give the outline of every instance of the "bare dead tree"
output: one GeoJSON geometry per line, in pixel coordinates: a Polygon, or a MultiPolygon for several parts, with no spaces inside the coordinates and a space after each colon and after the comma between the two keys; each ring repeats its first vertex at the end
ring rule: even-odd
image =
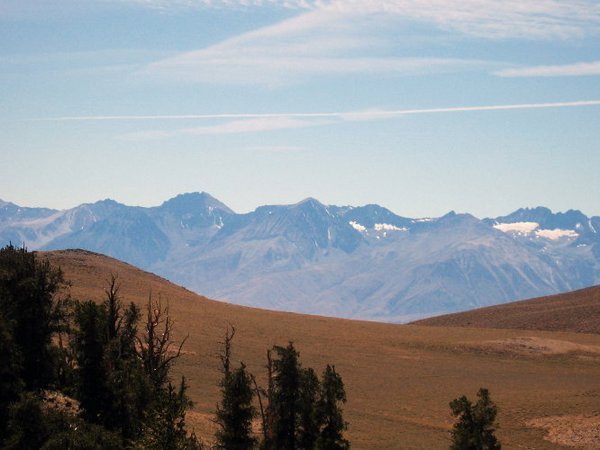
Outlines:
{"type": "Polygon", "coordinates": [[[263,443],[263,448],[267,450],[271,449],[273,445],[273,439],[275,416],[273,406],[273,391],[274,387],[273,372],[273,366],[271,350],[267,350],[266,354],[267,360],[267,365],[265,366],[267,370],[267,390],[258,386],[257,382],[254,376],[251,377],[254,387],[254,391],[259,403],[260,413],[262,425],[263,443]],[[266,406],[264,401],[264,400],[266,400],[266,406]]]}
{"type": "Polygon", "coordinates": [[[260,415],[261,417],[263,440],[266,443],[268,439],[268,435],[266,411],[263,402],[262,397],[267,395],[266,391],[258,386],[255,376],[251,374],[251,379],[254,387],[254,391],[259,403],[260,415]]]}
{"type": "Polygon", "coordinates": [[[123,315],[121,312],[122,306],[119,294],[120,284],[118,281],[118,275],[111,273],[110,278],[106,281],[107,287],[104,289],[106,297],[104,304],[105,304],[107,311],[107,332],[109,340],[118,336],[122,325],[123,315]]]}
{"type": "Polygon", "coordinates": [[[142,336],[137,338],[138,344],[138,355],[141,359],[145,373],[148,375],[154,386],[158,389],[164,386],[168,381],[168,377],[170,369],[175,360],[181,355],[181,350],[189,335],[184,338],[175,350],[171,350],[174,345],[173,336],[174,321],[170,318],[168,305],[163,308],[161,298],[155,301],[150,293],[147,305],[147,316],[142,336]]]}
{"type": "Polygon", "coordinates": [[[221,362],[221,369],[225,377],[228,377],[231,373],[231,354],[232,342],[235,335],[236,330],[234,326],[228,324],[226,331],[223,342],[221,342],[223,350],[219,354],[219,358],[221,362]]]}

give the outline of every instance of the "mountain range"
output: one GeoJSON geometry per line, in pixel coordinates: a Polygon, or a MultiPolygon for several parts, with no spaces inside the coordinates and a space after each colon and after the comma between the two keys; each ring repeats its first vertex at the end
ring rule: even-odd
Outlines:
{"type": "Polygon", "coordinates": [[[177,196],[156,207],[134,207],[107,200],[63,210],[23,207],[0,200],[0,243],[24,245],[33,250],[80,248],[109,255],[158,274],[199,293],[243,305],[306,313],[384,321],[403,321],[577,289],[600,283],[600,217],[588,217],[579,211],[555,213],[544,207],[520,209],[507,216],[479,219],[469,214],[449,213],[439,218],[405,218],[377,205],[357,207],[324,205],[312,197],[292,205],[264,205],[249,213],[238,214],[207,193],[191,193],[177,196]]]}

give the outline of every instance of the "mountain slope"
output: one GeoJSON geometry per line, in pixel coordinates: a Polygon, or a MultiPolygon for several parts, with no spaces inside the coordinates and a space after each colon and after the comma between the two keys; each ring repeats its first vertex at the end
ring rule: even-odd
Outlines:
{"type": "Polygon", "coordinates": [[[498,435],[505,448],[523,447],[552,450],[555,445],[543,439],[543,432],[527,424],[530,420],[560,415],[563,421],[577,425],[579,416],[597,417],[597,381],[600,374],[600,336],[577,333],[554,333],[535,331],[408,326],[346,320],[261,310],[217,302],[197,295],[157,276],[111,258],[83,251],[59,251],[40,254],[61,268],[72,282],[71,293],[75,298],[103,300],[105,283],[111,273],[118,275],[124,302],[134,301],[144,307],[150,293],[168,303],[175,322],[176,337],[180,339],[189,334],[177,371],[186,376],[195,408],[188,420],[200,436],[208,437],[212,431],[211,415],[218,399],[218,351],[226,326],[233,325],[236,329],[233,351],[235,362],[242,359],[264,387],[265,350],[275,344],[285,344],[291,339],[301,354],[302,363],[320,372],[328,362],[334,364],[344,380],[349,400],[344,407],[345,418],[350,424],[348,435],[354,449],[404,449],[447,448],[452,421],[447,402],[463,394],[473,397],[481,385],[487,387],[500,408],[498,435]],[[514,344],[524,341],[528,343],[526,350],[514,344]]]}
{"type": "Polygon", "coordinates": [[[414,324],[429,326],[447,326],[491,328],[564,331],[600,334],[600,285],[572,292],[483,308],[454,314],[439,316],[414,322],[414,324]]]}
{"type": "Polygon", "coordinates": [[[132,207],[108,200],[83,205],[64,211],[20,207],[6,202],[0,203],[0,241],[26,245],[31,249],[81,248],[110,255],[166,277],[199,293],[244,305],[305,313],[394,322],[403,322],[419,318],[578,289],[600,283],[600,218],[586,216],[577,210],[554,214],[546,208],[521,209],[507,216],[481,220],[468,214],[449,213],[442,217],[414,219],[399,216],[377,204],[358,207],[324,205],[312,198],[290,205],[266,205],[246,214],[238,214],[207,193],[191,193],[178,196],[152,208],[132,207]]]}

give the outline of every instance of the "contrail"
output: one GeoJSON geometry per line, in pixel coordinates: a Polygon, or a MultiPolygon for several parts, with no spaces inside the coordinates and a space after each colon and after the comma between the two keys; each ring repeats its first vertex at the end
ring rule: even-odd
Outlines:
{"type": "Polygon", "coordinates": [[[408,115],[442,113],[507,110],[528,109],[557,108],[600,105],[600,100],[585,100],[580,101],[516,104],[473,106],[415,109],[363,111],[335,112],[306,112],[272,113],[233,113],[211,114],[169,115],[134,115],[90,116],[69,116],[34,119],[40,121],[143,121],[166,120],[194,120],[276,118],[286,117],[291,118],[328,118],[351,119],[369,119],[384,118],[408,115]]]}

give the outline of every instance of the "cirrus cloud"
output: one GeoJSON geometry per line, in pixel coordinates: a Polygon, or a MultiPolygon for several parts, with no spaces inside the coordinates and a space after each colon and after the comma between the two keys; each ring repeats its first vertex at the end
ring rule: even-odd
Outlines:
{"type": "Polygon", "coordinates": [[[591,62],[581,62],[572,64],[560,65],[548,65],[505,69],[495,72],[495,75],[502,77],[548,77],[571,76],[595,76],[600,75],[600,61],[595,61],[591,62]]]}
{"type": "MultiPolygon", "coordinates": [[[[260,7],[276,5],[298,9],[301,13],[285,20],[228,38],[217,44],[165,58],[148,65],[142,72],[165,79],[187,82],[278,86],[296,83],[318,76],[364,75],[393,76],[480,70],[500,63],[466,58],[452,58],[445,55],[423,57],[398,48],[397,36],[415,23],[426,24],[429,28],[428,38],[438,35],[442,40],[452,36],[473,37],[491,40],[521,39],[538,40],[578,38],[600,34],[600,6],[592,2],[573,0],[556,1],[552,0],[506,0],[501,2],[489,0],[465,0],[458,2],[447,0],[322,0],[293,0],[282,2],[252,0],[234,1],[215,0],[178,2],[147,0],[143,4],[178,5],[184,4],[193,7],[260,7]]],[[[409,34],[406,38],[409,42],[414,37],[409,34]]]]}

